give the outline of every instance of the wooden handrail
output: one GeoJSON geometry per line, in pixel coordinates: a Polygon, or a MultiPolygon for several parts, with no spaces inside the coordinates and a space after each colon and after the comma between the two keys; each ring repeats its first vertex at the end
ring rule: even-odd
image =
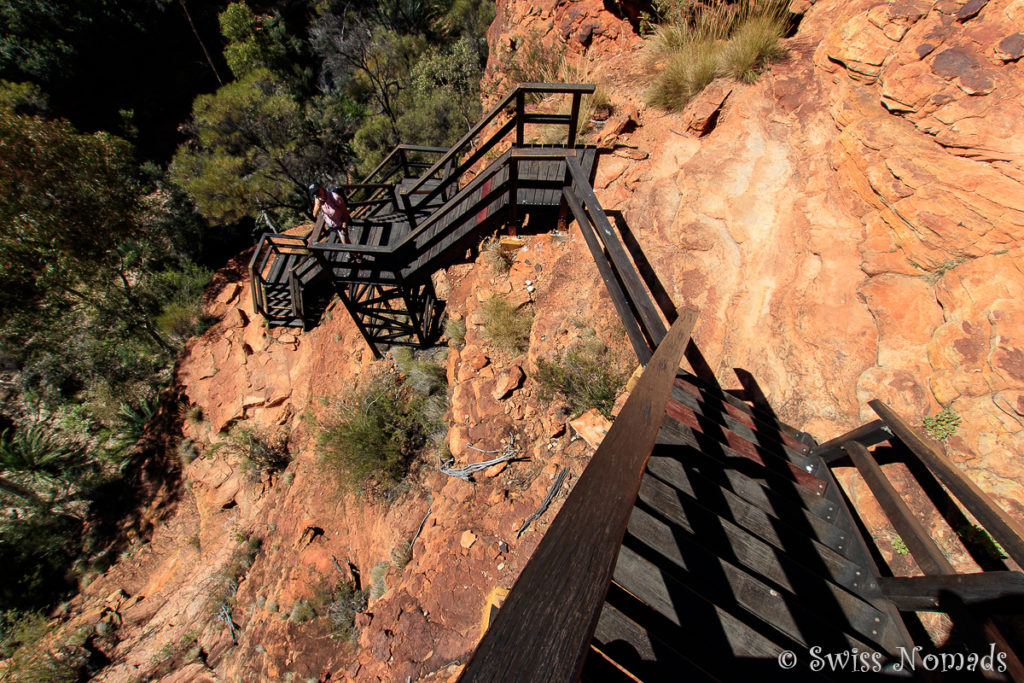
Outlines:
{"type": "Polygon", "coordinates": [[[876,399],[869,402],[870,406],[886,424],[897,438],[901,440],[915,456],[919,458],[970,512],[1014,560],[1019,565],[1024,567],[1024,529],[958,468],[941,453],[930,445],[912,429],[888,406],[876,399]]]}
{"type": "Polygon", "coordinates": [[[916,562],[926,574],[936,575],[955,574],[956,570],[938,547],[928,531],[913,513],[863,444],[850,440],[843,445],[861,476],[916,562]]]}
{"type": "Polygon", "coordinates": [[[622,323],[640,364],[645,365],[651,357],[652,351],[646,339],[640,324],[630,308],[626,295],[605,256],[598,236],[589,217],[582,207],[572,187],[564,187],[563,196],[574,217],[585,240],[622,323]]]}
{"type": "Polygon", "coordinates": [[[625,249],[617,239],[605,239],[605,236],[614,236],[614,231],[590,184],[589,180],[576,158],[567,158],[567,167],[576,188],[576,193],[585,206],[598,233],[605,245],[611,261],[636,308],[645,329],[652,335],[651,346],[657,346],[666,333],[666,328],[656,308],[648,296],[638,273],[631,263],[625,249]]]}
{"type": "Polygon", "coordinates": [[[395,250],[399,250],[414,242],[417,238],[421,236],[442,217],[454,209],[457,204],[467,197],[488,178],[494,175],[501,170],[501,164],[509,158],[509,152],[507,151],[486,169],[458,192],[453,198],[449,200],[426,220],[412,231],[400,242],[396,245],[395,250]]]}
{"type": "Polygon", "coordinates": [[[561,683],[578,679],[606,594],[645,467],[659,431],[668,397],[698,314],[683,307],[591,461],[549,527],[462,674],[460,681],[549,681],[561,683]]]}
{"type": "Polygon", "coordinates": [[[412,190],[418,189],[429,178],[439,171],[445,164],[456,157],[468,143],[472,140],[502,111],[521,94],[533,93],[572,94],[589,94],[594,92],[596,86],[592,84],[561,84],[539,83],[521,83],[504,97],[492,110],[451,147],[445,155],[438,160],[421,176],[419,181],[413,186],[412,190]]]}

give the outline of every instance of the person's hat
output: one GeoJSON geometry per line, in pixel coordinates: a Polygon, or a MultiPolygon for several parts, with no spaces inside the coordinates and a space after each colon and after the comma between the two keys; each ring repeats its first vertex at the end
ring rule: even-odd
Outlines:
{"type": "Polygon", "coordinates": [[[311,183],[308,187],[308,192],[312,194],[313,194],[319,191],[320,187],[317,183],[311,183]]]}
{"type": "Polygon", "coordinates": [[[336,193],[340,194],[342,189],[340,185],[332,185],[327,188],[328,193],[336,193]]]}

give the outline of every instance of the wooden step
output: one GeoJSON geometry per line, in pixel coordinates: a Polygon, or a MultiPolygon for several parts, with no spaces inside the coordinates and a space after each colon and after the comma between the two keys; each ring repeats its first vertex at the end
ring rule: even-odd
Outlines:
{"type": "Polygon", "coordinates": [[[736,553],[735,548],[747,544],[750,537],[754,537],[775,548],[816,575],[824,577],[855,592],[860,589],[865,570],[837,551],[802,533],[794,531],[753,507],[747,508],[742,516],[735,520],[726,519],[696,500],[653,476],[645,475],[641,483],[638,500],[665,520],[691,533],[699,535],[705,528],[714,532],[706,540],[722,544],[721,553],[736,553]]]}
{"type": "Polygon", "coordinates": [[[750,535],[729,537],[725,531],[703,526],[696,534],[673,525],[638,504],[630,519],[624,544],[683,581],[698,586],[716,605],[743,609],[805,646],[819,645],[836,651],[857,647],[864,651],[874,648],[863,641],[879,637],[888,618],[870,604],[835,584],[790,560],[787,555],[750,535]]]}
{"type": "Polygon", "coordinates": [[[665,416],[657,443],[687,446],[693,447],[706,455],[713,457],[750,477],[772,481],[774,490],[799,489],[818,496],[823,496],[827,487],[826,480],[816,477],[790,462],[759,449],[754,445],[728,431],[715,430],[709,434],[701,431],[708,426],[697,420],[695,414],[685,415],[678,412],[665,416]],[[694,424],[686,424],[677,420],[675,416],[682,417],[694,424]]]}
{"type": "Polygon", "coordinates": [[[714,510],[719,514],[734,521],[748,517],[752,509],[793,530],[813,535],[821,543],[847,556],[848,539],[852,537],[849,526],[836,524],[840,518],[835,504],[827,503],[826,516],[821,516],[790,498],[775,495],[771,490],[757,485],[750,479],[740,476],[736,477],[742,485],[738,494],[730,486],[722,486],[693,467],[687,467],[687,461],[695,458],[699,455],[691,449],[681,448],[674,455],[670,447],[658,447],[649,461],[648,472],[659,479],[714,510]]]}
{"type": "Polygon", "coordinates": [[[607,602],[600,615],[593,638],[593,646],[599,651],[589,656],[584,667],[583,680],[630,680],[620,670],[628,671],[635,679],[646,682],[711,681],[717,680],[684,656],[679,650],[685,648],[685,641],[681,641],[674,632],[666,638],[664,633],[649,631],[607,602]]]}
{"type": "MultiPolygon", "coordinates": [[[[715,677],[725,681],[739,680],[756,673],[763,675],[773,667],[778,674],[778,655],[785,650],[801,650],[801,645],[743,613],[735,615],[709,601],[699,588],[681,582],[629,548],[624,546],[620,552],[606,602],[652,633],[658,633],[662,639],[678,642],[687,659],[700,669],[714,673],[715,677]]],[[[801,680],[817,680],[806,676],[801,680]]],[[[809,670],[800,674],[811,674],[809,670]]]]}

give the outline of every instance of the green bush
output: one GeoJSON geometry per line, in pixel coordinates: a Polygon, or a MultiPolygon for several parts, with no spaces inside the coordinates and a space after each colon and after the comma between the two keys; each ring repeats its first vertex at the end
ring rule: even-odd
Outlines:
{"type": "Polygon", "coordinates": [[[574,414],[579,414],[596,407],[605,417],[610,417],[618,391],[624,386],[626,377],[621,364],[600,340],[590,339],[569,348],[553,361],[540,359],[535,377],[539,385],[539,397],[549,400],[557,395],[564,397],[574,414]]]}
{"type": "Polygon", "coordinates": [[[398,364],[405,367],[405,374],[382,372],[374,373],[361,387],[342,398],[335,412],[323,421],[318,443],[322,462],[329,468],[340,472],[347,481],[357,487],[385,493],[404,478],[413,457],[430,442],[442,439],[446,430],[444,415],[447,410],[444,369],[430,362],[407,360],[398,364]]]}
{"type": "Polygon", "coordinates": [[[510,353],[517,354],[526,351],[529,345],[529,337],[533,322],[533,314],[525,309],[518,309],[500,296],[494,295],[483,304],[482,311],[484,326],[484,334],[491,344],[499,349],[510,353]]]}
{"type": "Polygon", "coordinates": [[[299,600],[294,604],[289,617],[292,622],[299,623],[303,623],[311,619],[316,616],[315,611],[311,605],[305,600],[299,600]]]}
{"type": "Polygon", "coordinates": [[[7,659],[3,680],[17,681],[21,683],[70,683],[84,679],[87,665],[87,659],[83,650],[73,643],[62,643],[58,645],[46,642],[50,632],[48,620],[42,614],[3,612],[0,621],[0,657],[7,659]]]}
{"type": "Polygon", "coordinates": [[[481,244],[480,249],[485,255],[486,259],[495,275],[506,275],[510,270],[512,263],[512,257],[502,248],[500,240],[492,236],[484,240],[481,244]]]}
{"type": "Polygon", "coordinates": [[[340,582],[335,588],[330,600],[326,606],[325,612],[332,629],[332,635],[347,639],[354,639],[357,634],[354,624],[356,614],[366,609],[368,596],[365,591],[357,590],[353,584],[346,582],[340,582]]]}

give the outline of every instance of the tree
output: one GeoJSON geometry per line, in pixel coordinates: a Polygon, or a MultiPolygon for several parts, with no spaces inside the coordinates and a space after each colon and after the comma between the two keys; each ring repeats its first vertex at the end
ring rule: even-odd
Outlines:
{"type": "Polygon", "coordinates": [[[9,353],[22,355],[29,341],[50,328],[67,326],[68,316],[82,307],[147,335],[159,348],[170,353],[173,347],[161,336],[137,296],[139,251],[128,246],[138,238],[136,216],[139,205],[139,191],[134,181],[134,163],[130,144],[106,133],[79,134],[68,122],[18,114],[0,107],[0,224],[4,228],[0,233],[0,322],[4,323],[3,340],[9,353]]]}
{"type": "Polygon", "coordinates": [[[257,16],[245,2],[232,2],[219,16],[221,32],[227,42],[224,49],[224,57],[236,79],[242,79],[257,70],[264,69],[272,73],[287,86],[293,94],[311,94],[312,70],[303,65],[305,48],[304,42],[289,34],[283,20],[277,12],[257,16]]]}
{"type": "Polygon", "coordinates": [[[342,99],[318,98],[303,106],[270,71],[260,68],[250,71],[243,79],[225,86],[213,94],[198,97],[194,103],[190,142],[180,147],[171,165],[171,178],[188,192],[203,215],[214,224],[226,225],[267,210],[278,220],[293,220],[309,207],[305,189],[312,180],[329,180],[343,173],[347,154],[346,140],[350,137],[351,110],[342,99]]]}

